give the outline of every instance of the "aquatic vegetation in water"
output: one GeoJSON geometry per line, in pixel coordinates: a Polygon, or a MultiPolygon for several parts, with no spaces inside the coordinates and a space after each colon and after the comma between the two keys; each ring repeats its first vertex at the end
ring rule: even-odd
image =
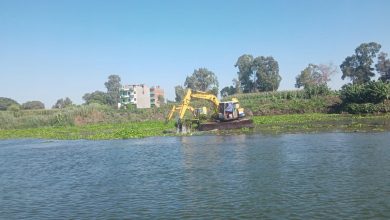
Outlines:
{"type": "MultiPolygon", "coordinates": [[[[381,131],[390,130],[390,114],[380,115],[370,115],[366,116],[356,115],[320,114],[295,114],[292,115],[253,116],[253,119],[255,125],[254,129],[245,128],[233,130],[202,132],[193,132],[194,135],[214,134],[219,135],[262,133],[305,132],[311,132],[335,130],[348,131],[381,131]]],[[[0,130],[0,139],[27,138],[60,139],[90,139],[94,140],[109,139],[119,139],[140,138],[154,136],[168,136],[177,135],[173,120],[167,124],[162,121],[155,120],[155,121],[132,122],[116,123],[101,123],[76,126],[58,126],[34,128],[22,129],[12,129],[0,130]]]]}
{"type": "Polygon", "coordinates": [[[390,130],[390,114],[378,115],[365,115],[367,116],[359,115],[321,114],[295,114],[293,115],[284,115],[262,116],[256,116],[252,118],[255,124],[255,132],[270,132],[274,133],[291,132],[310,132],[336,130],[347,131],[379,131],[390,130]]]}
{"type": "Polygon", "coordinates": [[[163,131],[174,128],[173,122],[166,124],[162,121],[147,121],[143,122],[135,122],[112,124],[98,124],[78,126],[50,127],[26,129],[20,129],[0,130],[0,139],[21,138],[33,138],[56,139],[90,139],[94,140],[105,139],[118,139],[139,138],[153,136],[165,136],[170,135],[163,131]]]}

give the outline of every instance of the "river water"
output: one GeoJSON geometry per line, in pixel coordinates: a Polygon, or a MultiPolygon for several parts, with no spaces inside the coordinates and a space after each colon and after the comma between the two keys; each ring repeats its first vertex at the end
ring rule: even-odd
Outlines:
{"type": "Polygon", "coordinates": [[[0,219],[195,219],[390,219],[390,133],[382,133],[330,133],[308,134],[257,135],[172,137],[161,137],[131,140],[95,141],[0,140],[0,219]]]}

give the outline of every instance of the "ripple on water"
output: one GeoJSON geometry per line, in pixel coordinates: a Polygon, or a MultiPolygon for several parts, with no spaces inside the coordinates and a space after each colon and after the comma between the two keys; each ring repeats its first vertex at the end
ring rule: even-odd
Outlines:
{"type": "Polygon", "coordinates": [[[362,134],[338,133],[313,134],[212,136],[153,138],[130,140],[98,141],[86,141],[6,140],[0,142],[0,219],[70,219],[77,218],[88,219],[157,218],[180,219],[186,218],[209,219],[247,218],[258,219],[266,218],[289,219],[386,219],[390,218],[390,177],[390,149],[388,145],[389,133],[362,134]]]}

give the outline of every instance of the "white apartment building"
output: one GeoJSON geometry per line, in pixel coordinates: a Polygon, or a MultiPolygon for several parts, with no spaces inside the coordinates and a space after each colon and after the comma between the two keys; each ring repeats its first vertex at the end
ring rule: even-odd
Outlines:
{"type": "Polygon", "coordinates": [[[123,85],[120,91],[120,103],[118,103],[118,108],[122,107],[120,106],[125,106],[129,104],[133,104],[138,108],[149,108],[151,107],[150,96],[150,91],[149,87],[143,84],[139,84],[139,85],[123,85]]]}

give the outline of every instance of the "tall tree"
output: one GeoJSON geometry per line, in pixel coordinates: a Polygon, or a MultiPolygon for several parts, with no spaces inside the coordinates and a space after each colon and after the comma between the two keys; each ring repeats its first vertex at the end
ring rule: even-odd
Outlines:
{"type": "Polygon", "coordinates": [[[40,101],[29,101],[27,102],[22,104],[22,108],[27,110],[28,108],[28,110],[37,109],[44,109],[45,107],[44,103],[43,103],[40,101]]]}
{"type": "Polygon", "coordinates": [[[185,91],[183,87],[179,85],[178,85],[176,86],[175,87],[175,101],[177,102],[181,102],[184,96],[185,91]]]}
{"type": "Polygon", "coordinates": [[[260,56],[255,58],[252,65],[252,69],[256,69],[256,78],[257,76],[256,82],[257,90],[262,91],[274,91],[278,89],[281,80],[281,76],[279,74],[279,69],[278,62],[271,56],[266,57],[262,56],[260,56]]]}
{"type": "Polygon", "coordinates": [[[54,105],[53,104],[52,109],[60,109],[64,108],[64,99],[62,98],[60,99],[58,99],[54,105]]]}
{"type": "Polygon", "coordinates": [[[316,65],[314,64],[310,64],[303,70],[301,72],[296,78],[296,82],[295,87],[298,88],[302,87],[306,88],[310,86],[316,86],[325,85],[325,87],[330,80],[331,76],[337,73],[337,68],[331,63],[327,65],[325,64],[316,65]]]}
{"type": "Polygon", "coordinates": [[[327,84],[331,79],[331,77],[337,73],[338,73],[338,67],[333,64],[334,63],[330,63],[328,64],[320,64],[319,63],[318,68],[321,74],[321,83],[323,84],[327,84]]]}
{"type": "Polygon", "coordinates": [[[342,77],[343,81],[347,76],[351,80],[353,84],[362,84],[370,81],[373,76],[375,76],[374,69],[371,67],[373,63],[373,58],[375,58],[381,47],[379,43],[371,42],[369,43],[364,43],[355,49],[355,54],[351,56],[346,57],[344,61],[340,66],[343,74],[342,77]]]}
{"type": "Polygon", "coordinates": [[[108,94],[104,92],[100,91],[96,91],[92,93],[86,93],[82,98],[84,99],[86,104],[96,103],[100,104],[105,105],[109,104],[108,100],[109,100],[108,94]]]}
{"type": "Polygon", "coordinates": [[[245,54],[241,56],[240,56],[237,61],[235,65],[235,67],[237,67],[239,71],[237,72],[238,76],[238,80],[240,83],[241,88],[244,93],[246,93],[250,92],[254,90],[255,86],[254,87],[255,82],[256,81],[251,78],[254,78],[254,72],[252,67],[253,61],[254,59],[252,55],[245,54]]]}
{"type": "Polygon", "coordinates": [[[279,69],[278,62],[271,56],[266,57],[260,56],[255,58],[251,55],[245,54],[239,57],[235,65],[239,69],[238,76],[238,80],[241,86],[244,93],[262,91],[274,91],[278,89],[281,80],[281,76],[279,74],[279,69]]]}
{"type": "Polygon", "coordinates": [[[216,75],[211,71],[210,71],[206,68],[199,68],[198,70],[194,70],[193,74],[191,76],[187,76],[184,85],[187,88],[200,91],[218,93],[218,89],[219,85],[216,75]]]}
{"type": "Polygon", "coordinates": [[[69,97],[66,97],[64,101],[64,106],[67,107],[73,105],[73,103],[69,97]]]}
{"type": "Polygon", "coordinates": [[[313,86],[317,85],[326,84],[329,77],[326,75],[323,77],[321,70],[319,66],[314,64],[309,64],[305,69],[301,71],[301,74],[296,77],[296,82],[295,87],[297,88],[304,87],[313,86]]]}
{"type": "Polygon", "coordinates": [[[300,73],[296,78],[296,82],[295,86],[296,88],[305,87],[311,86],[316,84],[317,79],[320,74],[318,68],[318,66],[313,64],[309,64],[305,69],[301,71],[301,75],[300,73]]]}
{"type": "Polygon", "coordinates": [[[56,109],[54,108],[60,109],[65,108],[71,106],[73,103],[69,97],[67,97],[64,99],[62,98],[57,100],[56,104],[51,108],[56,109]]]}
{"type": "Polygon", "coordinates": [[[241,82],[237,79],[235,78],[232,80],[233,84],[233,85],[235,89],[234,93],[242,93],[242,91],[241,82]]]}
{"type": "Polygon", "coordinates": [[[378,57],[378,63],[376,64],[376,68],[377,72],[381,75],[379,79],[385,82],[389,82],[390,80],[390,59],[387,59],[387,53],[381,52],[378,57]]]}
{"type": "Polygon", "coordinates": [[[224,97],[235,94],[235,90],[236,90],[234,86],[227,86],[223,88],[220,92],[221,97],[224,97]]]}
{"type": "Polygon", "coordinates": [[[165,105],[165,99],[163,95],[158,95],[158,96],[157,100],[160,106],[165,105]]]}
{"type": "Polygon", "coordinates": [[[120,96],[121,82],[121,78],[117,75],[110,75],[107,82],[105,82],[105,86],[107,89],[108,100],[107,100],[109,105],[113,106],[117,106],[118,102],[119,104],[120,96]]]}

